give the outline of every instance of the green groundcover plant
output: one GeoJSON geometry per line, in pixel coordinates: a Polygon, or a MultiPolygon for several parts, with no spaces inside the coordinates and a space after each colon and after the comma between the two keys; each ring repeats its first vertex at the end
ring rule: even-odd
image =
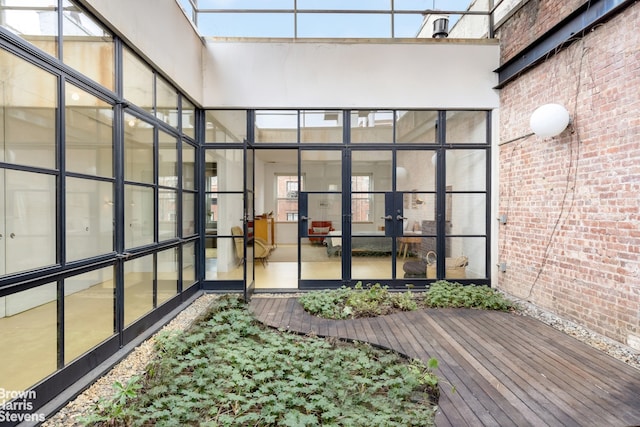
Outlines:
{"type": "Polygon", "coordinates": [[[311,314],[330,319],[340,319],[369,317],[388,314],[398,311],[412,311],[421,308],[471,308],[508,311],[516,309],[515,305],[501,294],[493,289],[485,285],[480,286],[472,285],[464,286],[458,283],[443,280],[431,283],[425,292],[390,292],[387,286],[383,286],[378,283],[371,285],[364,285],[360,281],[352,288],[344,287],[333,290],[312,291],[298,298],[305,310],[311,314]]]}
{"type": "Polygon", "coordinates": [[[420,361],[404,359],[394,352],[377,349],[365,344],[298,336],[289,332],[267,329],[257,322],[238,298],[228,296],[219,298],[210,311],[188,331],[161,334],[157,340],[158,357],[148,367],[144,376],[134,378],[126,384],[114,384],[115,395],[110,399],[100,401],[92,414],[84,420],[86,425],[103,426],[139,425],[196,426],[432,426],[438,395],[438,380],[433,372],[438,362],[433,358],[426,365],[420,361]]]}

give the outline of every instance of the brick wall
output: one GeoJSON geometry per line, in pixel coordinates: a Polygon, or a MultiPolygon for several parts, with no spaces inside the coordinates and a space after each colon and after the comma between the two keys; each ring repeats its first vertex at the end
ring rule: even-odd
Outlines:
{"type": "MultiPolygon", "coordinates": [[[[571,319],[597,332],[634,347],[639,347],[640,338],[640,48],[640,3],[636,2],[610,21],[596,28],[582,39],[519,77],[501,90],[500,141],[507,141],[529,133],[528,121],[532,111],[543,103],[556,102],[566,105],[574,123],[558,137],[546,138],[532,136],[501,145],[499,149],[499,213],[508,215],[507,224],[499,225],[498,262],[507,262],[507,272],[499,274],[498,287],[571,319]]],[[[546,1],[531,1],[538,6],[535,16],[527,16],[524,10],[503,27],[513,33],[524,25],[543,31],[542,27],[558,20],[546,16],[558,13],[542,4],[564,2],[546,1]]],[[[523,44],[510,34],[503,42],[507,51],[513,51],[510,46],[523,44]]],[[[521,33],[526,45],[528,35],[521,33]]]]}

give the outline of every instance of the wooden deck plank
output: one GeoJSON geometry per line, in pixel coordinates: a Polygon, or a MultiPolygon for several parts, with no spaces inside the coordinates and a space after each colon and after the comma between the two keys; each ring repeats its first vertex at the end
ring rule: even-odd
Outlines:
{"type": "Polygon", "coordinates": [[[640,371],[629,366],[534,319],[511,314],[470,310],[429,310],[403,313],[367,319],[331,321],[308,315],[294,298],[273,298],[281,301],[269,303],[263,298],[254,298],[251,304],[257,318],[273,327],[288,328],[293,331],[365,341],[426,361],[434,356],[441,362],[437,374],[442,378],[439,411],[436,417],[436,426],[488,426],[597,425],[619,426],[640,425],[640,371]],[[456,393],[452,392],[446,382],[456,385],[456,393]]]}

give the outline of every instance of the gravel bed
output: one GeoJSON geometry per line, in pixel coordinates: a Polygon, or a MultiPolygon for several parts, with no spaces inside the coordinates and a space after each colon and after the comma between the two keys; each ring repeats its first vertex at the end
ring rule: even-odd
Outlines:
{"type": "MultiPolygon", "coordinates": [[[[140,375],[144,373],[144,369],[154,356],[154,337],[151,337],[139,346],[108,373],[99,379],[86,390],[43,424],[44,427],[79,427],[83,425],[76,420],[88,414],[101,397],[107,398],[113,394],[112,384],[116,381],[126,382],[135,375],[140,375]]],[[[531,316],[610,355],[640,370],[640,353],[617,342],[590,331],[570,321],[563,319],[528,302],[517,299],[508,295],[504,295],[520,305],[522,315],[531,316]]],[[[217,295],[205,294],[195,301],[161,330],[185,330],[202,314],[207,310],[217,295]]],[[[276,297],[285,298],[298,296],[302,294],[256,294],[256,297],[276,297]]]]}

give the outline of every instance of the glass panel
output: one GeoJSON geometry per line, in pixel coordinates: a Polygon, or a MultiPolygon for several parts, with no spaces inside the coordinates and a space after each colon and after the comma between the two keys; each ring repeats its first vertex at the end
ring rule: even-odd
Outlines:
{"type": "Polygon", "coordinates": [[[447,221],[452,221],[452,234],[464,234],[483,235],[487,232],[486,227],[486,194],[453,194],[447,193],[447,200],[446,214],[447,221]]]}
{"type": "Polygon", "coordinates": [[[277,38],[282,37],[289,38],[294,37],[294,15],[291,13],[201,13],[198,16],[198,28],[202,33],[203,36],[228,37],[272,37],[277,38]]]}
{"type": "Polygon", "coordinates": [[[387,38],[391,36],[391,14],[348,14],[326,13],[320,14],[302,13],[298,13],[297,18],[297,37],[310,38],[387,38]]]}
{"type": "Polygon", "coordinates": [[[487,278],[486,265],[486,239],[483,237],[461,237],[459,238],[450,238],[446,239],[447,251],[447,262],[449,266],[446,270],[446,278],[451,279],[460,279],[464,278],[471,279],[482,279],[487,278]]]}
{"type": "Polygon", "coordinates": [[[56,264],[56,176],[9,170],[0,173],[0,186],[5,192],[5,219],[5,237],[3,237],[6,253],[6,273],[13,273],[56,264]]]}
{"type": "Polygon", "coordinates": [[[154,183],[154,166],[153,127],[149,124],[129,114],[125,114],[125,124],[124,128],[125,136],[125,180],[135,182],[154,183]]]}
{"type": "MultiPolygon", "coordinates": [[[[0,351],[0,386],[5,390],[20,391],[25,390],[55,371],[57,367],[57,320],[56,283],[51,283],[31,289],[19,292],[0,298],[0,334],[2,338],[2,351],[0,351]],[[34,363],[34,355],[37,355],[37,363],[34,363]]],[[[0,396],[0,405],[10,399],[0,396]]]]}
{"type": "Polygon", "coordinates": [[[182,289],[185,290],[190,287],[196,284],[196,242],[191,242],[183,245],[182,250],[182,266],[183,282],[182,289]]]}
{"type": "Polygon", "coordinates": [[[218,149],[214,150],[205,150],[205,191],[243,191],[243,160],[244,154],[242,149],[218,149]]]}
{"type": "Polygon", "coordinates": [[[424,233],[435,235],[435,228],[430,232],[423,230],[425,221],[435,221],[436,215],[436,195],[433,193],[425,193],[413,192],[403,194],[403,214],[406,219],[403,222],[403,235],[423,234],[424,233]]]}
{"type": "Polygon", "coordinates": [[[178,173],[177,152],[178,145],[176,137],[159,130],[158,137],[159,154],[158,161],[158,184],[164,186],[178,188],[178,173]]]}
{"type": "Polygon", "coordinates": [[[294,5],[294,0],[254,0],[250,1],[244,0],[240,2],[236,1],[222,0],[198,0],[197,2],[199,9],[244,9],[248,10],[257,9],[293,9],[294,5]]]}
{"type": "Polygon", "coordinates": [[[353,279],[365,280],[388,279],[392,278],[392,238],[379,236],[373,237],[368,237],[356,235],[351,237],[352,251],[352,258],[351,275],[353,279]]]}
{"type": "MultiPolygon", "coordinates": [[[[215,248],[206,247],[205,280],[243,280],[243,266],[241,262],[243,255],[242,247],[243,243],[242,234],[234,238],[216,238],[215,248]]],[[[210,241],[215,239],[206,239],[210,241]]]]}
{"type": "Polygon", "coordinates": [[[396,188],[400,191],[435,191],[436,181],[436,164],[433,151],[409,151],[403,150],[397,152],[396,183],[396,188]]]}
{"type": "Polygon", "coordinates": [[[115,321],[114,308],[115,286],[113,268],[107,267],[65,279],[64,284],[65,301],[64,305],[65,333],[64,337],[65,345],[65,365],[105,340],[114,334],[114,325],[115,321]]]}
{"type": "Polygon", "coordinates": [[[300,111],[300,124],[301,142],[324,143],[341,143],[343,140],[343,118],[342,111],[300,111]]]}
{"type": "Polygon", "coordinates": [[[177,191],[173,190],[159,189],[158,199],[158,217],[159,237],[159,241],[176,238],[178,237],[177,232],[177,191]]]}
{"type": "Polygon", "coordinates": [[[0,161],[10,163],[41,167],[52,169],[56,167],[56,131],[57,127],[56,116],[57,98],[56,77],[24,61],[0,48],[0,130],[0,161]]]}
{"type": "Polygon", "coordinates": [[[124,319],[125,327],[129,325],[153,309],[153,281],[154,275],[153,256],[150,255],[125,262],[124,267],[124,319]]]}
{"type": "Polygon", "coordinates": [[[158,274],[157,281],[157,306],[159,306],[166,301],[170,299],[177,294],[179,275],[179,255],[180,247],[158,252],[157,257],[158,266],[157,267],[158,274]]]}
{"type": "Polygon", "coordinates": [[[125,247],[130,248],[150,244],[154,242],[154,190],[151,188],[132,185],[125,185],[125,247]]]}
{"type": "Polygon", "coordinates": [[[153,93],[154,77],[152,69],[148,66],[127,48],[123,48],[123,90],[124,98],[141,108],[149,112],[153,112],[153,93]]]}
{"type": "Polygon", "coordinates": [[[450,0],[394,0],[394,8],[397,10],[421,10],[425,9],[440,10],[447,10],[462,11],[466,10],[471,2],[471,0],[458,0],[454,2],[450,0]]]}
{"type": "Polygon", "coordinates": [[[487,150],[446,150],[447,185],[456,191],[486,191],[486,180],[487,150]]]}
{"type": "Polygon", "coordinates": [[[182,209],[183,215],[182,236],[187,237],[192,235],[196,233],[195,223],[196,195],[192,193],[183,192],[182,198],[183,202],[182,209]]]}
{"type": "Polygon", "coordinates": [[[306,150],[301,152],[301,157],[302,161],[301,168],[301,174],[306,177],[302,184],[304,191],[341,191],[342,175],[342,151],[330,150],[317,151],[313,150],[306,150]]]}
{"type": "Polygon", "coordinates": [[[393,143],[393,120],[394,116],[392,111],[362,110],[351,112],[351,142],[354,143],[393,143]]]}
{"type": "Polygon", "coordinates": [[[341,207],[341,193],[310,193],[308,196],[308,215],[309,219],[308,226],[310,235],[325,236],[333,229],[339,231],[341,227],[342,212],[341,207]]]}
{"type": "Polygon", "coordinates": [[[438,116],[436,111],[396,111],[396,143],[435,143],[437,140],[437,122],[438,116]]]}
{"type": "MultiPolygon", "coordinates": [[[[300,186],[299,180],[297,175],[284,175],[276,174],[274,177],[276,181],[276,199],[275,220],[278,222],[298,222],[298,201],[300,186]]],[[[287,166],[294,170],[298,168],[294,166],[287,166]]],[[[268,191],[268,188],[263,189],[268,191]]]]}
{"type": "Polygon", "coordinates": [[[352,191],[391,191],[392,159],[392,155],[391,151],[352,151],[352,191]]]}
{"type": "Polygon", "coordinates": [[[197,181],[195,177],[195,165],[196,149],[192,146],[185,142],[183,142],[182,147],[182,188],[189,190],[195,190],[197,187],[197,181]]]}
{"type": "Polygon", "coordinates": [[[57,2],[49,0],[5,0],[0,3],[0,13],[2,17],[0,24],[9,31],[23,38],[50,55],[56,57],[58,56],[58,37],[57,2]]]}
{"type": "Polygon", "coordinates": [[[394,17],[394,32],[393,37],[398,38],[417,38],[422,28],[424,20],[424,16],[421,14],[396,14],[394,17]]]}
{"type": "Polygon", "coordinates": [[[233,142],[240,143],[247,139],[247,122],[246,111],[220,110],[207,110],[205,113],[205,142],[233,142]]]}
{"type": "Polygon", "coordinates": [[[66,104],[65,115],[65,134],[66,168],[69,171],[106,177],[113,177],[113,110],[109,104],[72,85],[67,84],[65,99],[66,104]]]}
{"type": "Polygon", "coordinates": [[[256,111],[255,126],[255,142],[267,142],[294,143],[298,141],[298,114],[297,110],[279,111],[260,110],[256,111]]]}
{"type": "Polygon", "coordinates": [[[113,183],[67,177],[66,182],[66,254],[67,262],[113,252],[114,238],[114,216],[113,183]]]}
{"type": "Polygon", "coordinates": [[[390,10],[390,0],[368,0],[364,2],[361,0],[297,0],[297,8],[300,9],[325,10],[390,10]]]}
{"type": "Polygon", "coordinates": [[[182,132],[186,135],[192,138],[195,138],[195,106],[184,97],[182,97],[182,132]]]}
{"type": "Polygon", "coordinates": [[[109,89],[114,90],[114,44],[112,35],[98,23],[68,0],[63,0],[63,62],[79,71],[85,75],[109,89]]]}
{"type": "Polygon", "coordinates": [[[447,111],[446,138],[446,143],[462,143],[471,144],[469,143],[485,144],[489,144],[487,128],[487,113],[484,111],[447,111]]]}
{"type": "Polygon", "coordinates": [[[157,77],[156,82],[156,117],[173,127],[178,128],[178,96],[176,91],[170,84],[160,77],[157,77]]]}

